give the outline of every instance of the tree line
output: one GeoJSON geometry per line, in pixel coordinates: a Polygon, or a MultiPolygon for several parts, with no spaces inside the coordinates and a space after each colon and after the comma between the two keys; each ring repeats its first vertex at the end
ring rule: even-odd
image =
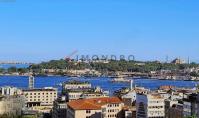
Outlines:
{"type": "Polygon", "coordinates": [[[30,68],[34,70],[47,69],[66,69],[70,70],[71,69],[75,70],[88,69],[94,69],[101,72],[105,72],[110,71],[114,72],[118,71],[127,72],[146,72],[162,70],[182,70],[188,68],[199,67],[199,65],[195,63],[187,64],[181,64],[165,63],[155,62],[157,61],[151,62],[144,62],[134,61],[116,60],[110,60],[109,63],[97,62],[85,62],[67,61],[62,59],[60,60],[52,60],[48,62],[43,62],[39,64],[35,64],[30,67],[30,68]]]}

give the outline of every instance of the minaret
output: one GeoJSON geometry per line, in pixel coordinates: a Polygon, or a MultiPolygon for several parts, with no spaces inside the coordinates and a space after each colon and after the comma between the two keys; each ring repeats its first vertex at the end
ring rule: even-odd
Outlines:
{"type": "Polygon", "coordinates": [[[166,63],[170,62],[169,61],[169,58],[167,54],[166,56],[166,63]]]}
{"type": "Polygon", "coordinates": [[[34,76],[31,74],[30,73],[29,80],[29,89],[34,89],[34,76]]]}
{"type": "Polygon", "coordinates": [[[190,58],[188,56],[188,62],[186,63],[190,64],[190,58]]]}

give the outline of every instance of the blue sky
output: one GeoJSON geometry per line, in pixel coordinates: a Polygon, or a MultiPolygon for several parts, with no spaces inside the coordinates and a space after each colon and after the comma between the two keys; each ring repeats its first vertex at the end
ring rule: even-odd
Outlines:
{"type": "Polygon", "coordinates": [[[88,55],[97,54],[113,54],[118,55],[122,54],[126,55],[133,54],[139,60],[165,60],[166,54],[171,59],[178,57],[185,59],[189,56],[191,60],[199,62],[199,0],[16,0],[16,2],[0,2],[0,60],[10,60],[36,62],[53,59],[57,59],[62,58],[75,50],[78,50],[78,54],[90,54],[88,55]]]}

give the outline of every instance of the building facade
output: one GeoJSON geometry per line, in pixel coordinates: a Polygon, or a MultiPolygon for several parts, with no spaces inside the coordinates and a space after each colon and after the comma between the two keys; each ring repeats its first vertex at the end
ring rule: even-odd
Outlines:
{"type": "Polygon", "coordinates": [[[77,89],[84,89],[91,88],[91,84],[87,82],[71,81],[69,82],[63,83],[63,90],[77,89]]]}
{"type": "Polygon", "coordinates": [[[68,105],[67,118],[121,118],[122,116],[122,109],[124,105],[120,99],[116,97],[110,97],[112,98],[104,97],[106,98],[102,98],[86,99],[78,100],[69,102],[68,105]]]}
{"type": "Polygon", "coordinates": [[[183,113],[184,117],[188,117],[193,115],[197,115],[195,116],[199,117],[199,94],[193,94],[189,95],[185,98],[183,100],[183,113]]]}
{"type": "Polygon", "coordinates": [[[66,97],[64,96],[59,97],[57,100],[54,101],[52,113],[52,118],[66,118],[67,116],[67,106],[66,97]]]}
{"type": "Polygon", "coordinates": [[[138,118],[164,118],[165,116],[165,109],[164,98],[163,98],[158,94],[137,94],[136,101],[136,107],[137,111],[136,116],[138,118]]]}
{"type": "Polygon", "coordinates": [[[5,114],[6,114],[14,116],[20,116],[22,112],[22,110],[25,106],[25,100],[24,96],[20,95],[15,95],[11,96],[1,96],[0,99],[0,115],[5,114]]]}
{"type": "MultiPolygon", "coordinates": [[[[25,95],[26,99],[26,103],[28,108],[32,109],[39,110],[46,108],[49,108],[49,110],[53,107],[53,103],[57,98],[57,89],[50,87],[45,87],[47,88],[37,89],[31,89],[23,90],[23,94],[25,95]]],[[[48,112],[48,109],[47,110],[48,112]]]]}

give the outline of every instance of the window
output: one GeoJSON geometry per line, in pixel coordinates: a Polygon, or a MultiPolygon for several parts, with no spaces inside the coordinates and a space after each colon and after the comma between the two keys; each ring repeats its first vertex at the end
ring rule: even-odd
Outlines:
{"type": "Polygon", "coordinates": [[[87,111],[85,112],[90,114],[92,112],[89,110],[85,110],[87,111]]]}

